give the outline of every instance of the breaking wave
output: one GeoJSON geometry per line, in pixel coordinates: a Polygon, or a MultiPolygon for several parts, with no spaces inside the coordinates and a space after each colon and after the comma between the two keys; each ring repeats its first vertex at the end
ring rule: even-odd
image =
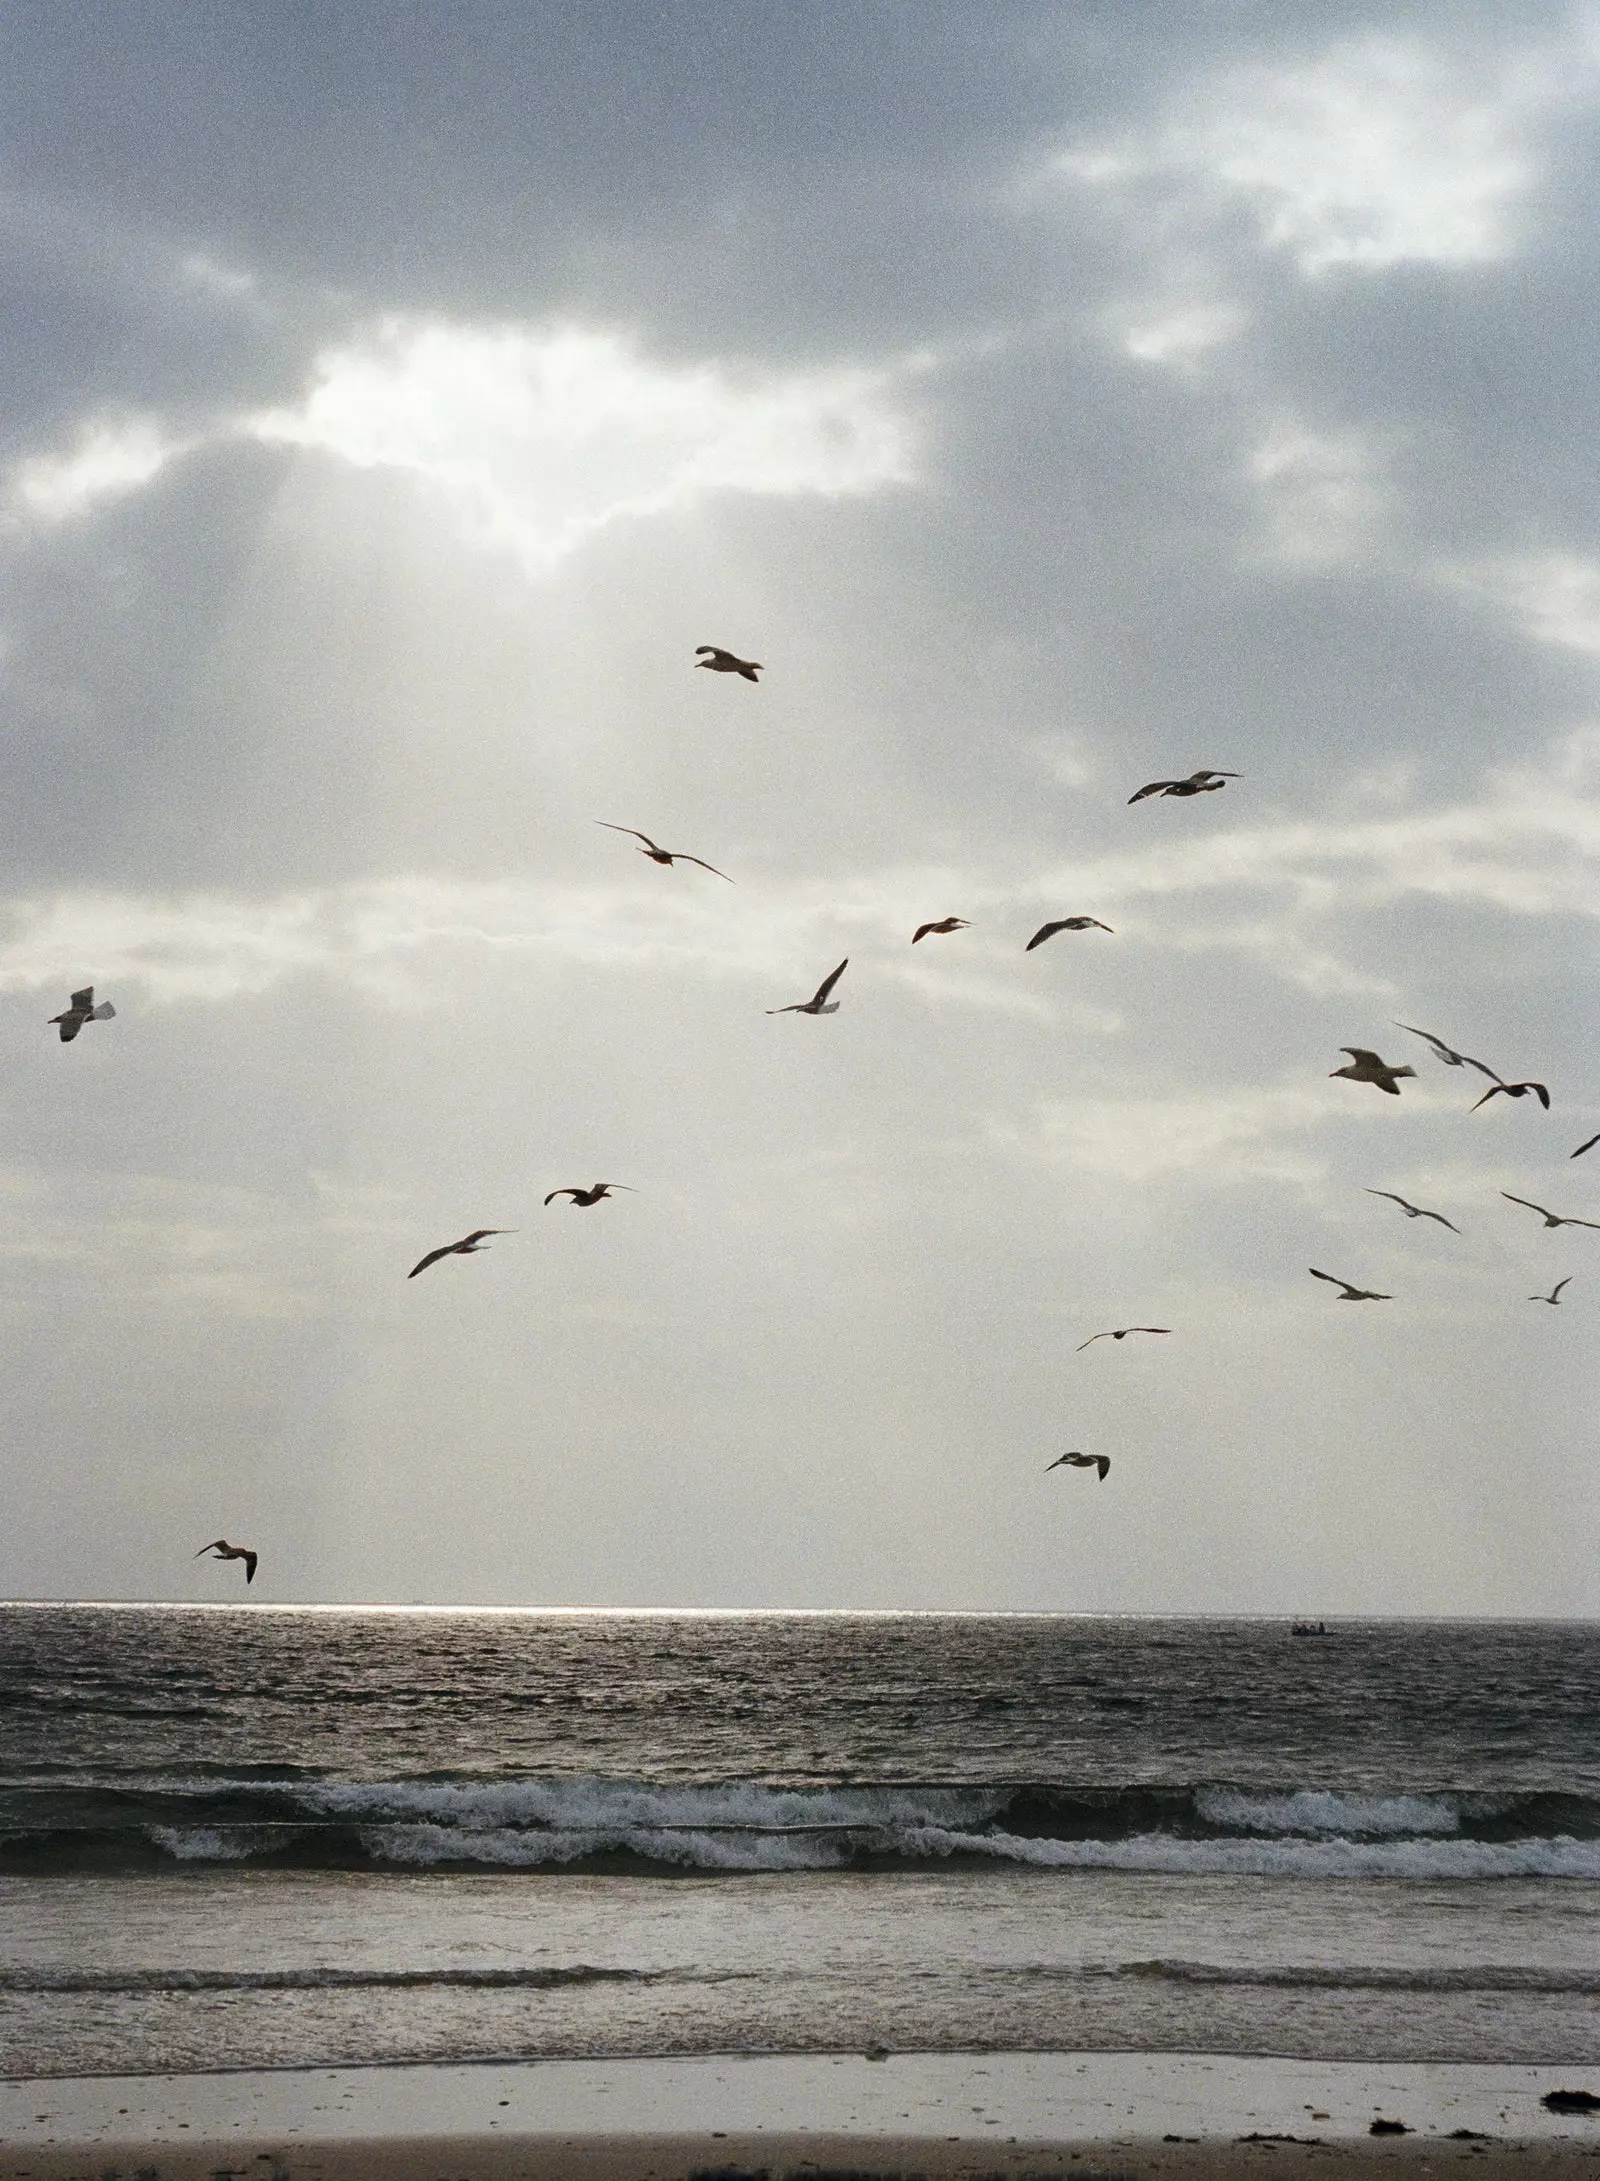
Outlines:
{"type": "Polygon", "coordinates": [[[1600,1878],[1600,1799],[1578,1795],[1342,1792],[1321,1788],[1247,1789],[1226,1784],[1080,1789],[1058,1784],[976,1786],[857,1784],[787,1788],[740,1781],[705,1786],[663,1785],[588,1777],[497,1780],[436,1778],[362,1782],[260,1777],[147,1781],[137,1786],[17,1787],[0,1795],[0,1868],[134,1868],[193,1863],[518,1871],[610,1868],[722,1874],[999,1862],[1022,1868],[1263,1877],[1419,1879],[1600,1878]]]}

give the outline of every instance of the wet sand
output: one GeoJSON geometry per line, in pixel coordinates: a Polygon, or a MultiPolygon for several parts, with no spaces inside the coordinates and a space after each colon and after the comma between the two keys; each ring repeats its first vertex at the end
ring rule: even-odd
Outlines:
{"type": "Polygon", "coordinates": [[[1600,2116],[1550,2114],[1539,2101],[1550,2089],[1600,2090],[1600,2068],[1301,2062],[1199,2055],[979,2054],[584,2061],[0,2082],[0,2181],[186,2181],[252,2174],[268,2181],[556,2181],[686,2181],[689,2176],[965,2176],[1192,2181],[1349,2168],[1393,2174],[1592,2175],[1600,2181],[1600,2116]],[[1373,2120],[1402,2123],[1407,2133],[1371,2135],[1373,2120]]]}

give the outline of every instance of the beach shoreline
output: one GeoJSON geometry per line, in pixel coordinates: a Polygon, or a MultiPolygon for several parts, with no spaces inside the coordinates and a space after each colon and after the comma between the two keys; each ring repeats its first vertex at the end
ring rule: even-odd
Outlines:
{"type": "Polygon", "coordinates": [[[0,2081],[0,2181],[104,2181],[113,2174],[153,2181],[264,2173],[276,2181],[510,2181],[511,2175],[599,2181],[687,2181],[687,2177],[849,2173],[856,2176],[1097,2175],[1189,2181],[1343,2168],[1400,2173],[1455,2170],[1534,2176],[1600,2173],[1600,2116],[1552,2114],[1540,2102],[1551,2089],[1600,2089],[1599,2068],[1289,2061],[1220,2055],[980,2054],[559,2061],[0,2081]],[[1400,2124],[1405,2133],[1371,2134],[1374,2120],[1400,2124]]]}

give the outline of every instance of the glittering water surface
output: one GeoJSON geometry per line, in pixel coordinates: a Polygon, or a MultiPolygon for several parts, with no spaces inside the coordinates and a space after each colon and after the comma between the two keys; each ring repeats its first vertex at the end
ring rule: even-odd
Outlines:
{"type": "Polygon", "coordinates": [[[1310,1638],[1274,1624],[1030,1617],[637,1615],[43,1607],[0,1609],[0,2056],[10,2073],[551,2053],[848,2048],[1193,2048],[1335,2056],[1589,2060],[1600,2054],[1600,1630],[1554,1625],[1339,1623],[1310,1638]]]}

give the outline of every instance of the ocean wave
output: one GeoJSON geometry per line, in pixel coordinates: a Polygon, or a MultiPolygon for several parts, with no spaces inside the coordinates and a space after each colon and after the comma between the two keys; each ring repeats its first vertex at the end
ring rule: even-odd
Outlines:
{"type": "Polygon", "coordinates": [[[570,1967],[534,1968],[451,1968],[408,1971],[327,1967],[250,1971],[190,1969],[55,1970],[45,1969],[0,1970],[0,1993],[47,1994],[138,1995],[166,1992],[400,1990],[439,1988],[478,1990],[553,1990],[606,1982],[651,1983],[672,1980],[675,1973],[576,1964],[570,1967]]]}
{"type": "Polygon", "coordinates": [[[1483,1879],[1600,1877],[1600,1798],[1563,1794],[1414,1793],[1298,1786],[1268,1789],[1221,1783],[1076,1787],[1060,1783],[771,1785],[745,1780],[691,1786],[593,1778],[336,1780],[260,1775],[75,1786],[39,1783],[0,1793],[0,1868],[95,1867],[274,1861],[308,1867],[482,1868],[501,1871],[603,1867],[730,1874],[975,1862],[1044,1870],[1314,1878],[1483,1879]]]}

